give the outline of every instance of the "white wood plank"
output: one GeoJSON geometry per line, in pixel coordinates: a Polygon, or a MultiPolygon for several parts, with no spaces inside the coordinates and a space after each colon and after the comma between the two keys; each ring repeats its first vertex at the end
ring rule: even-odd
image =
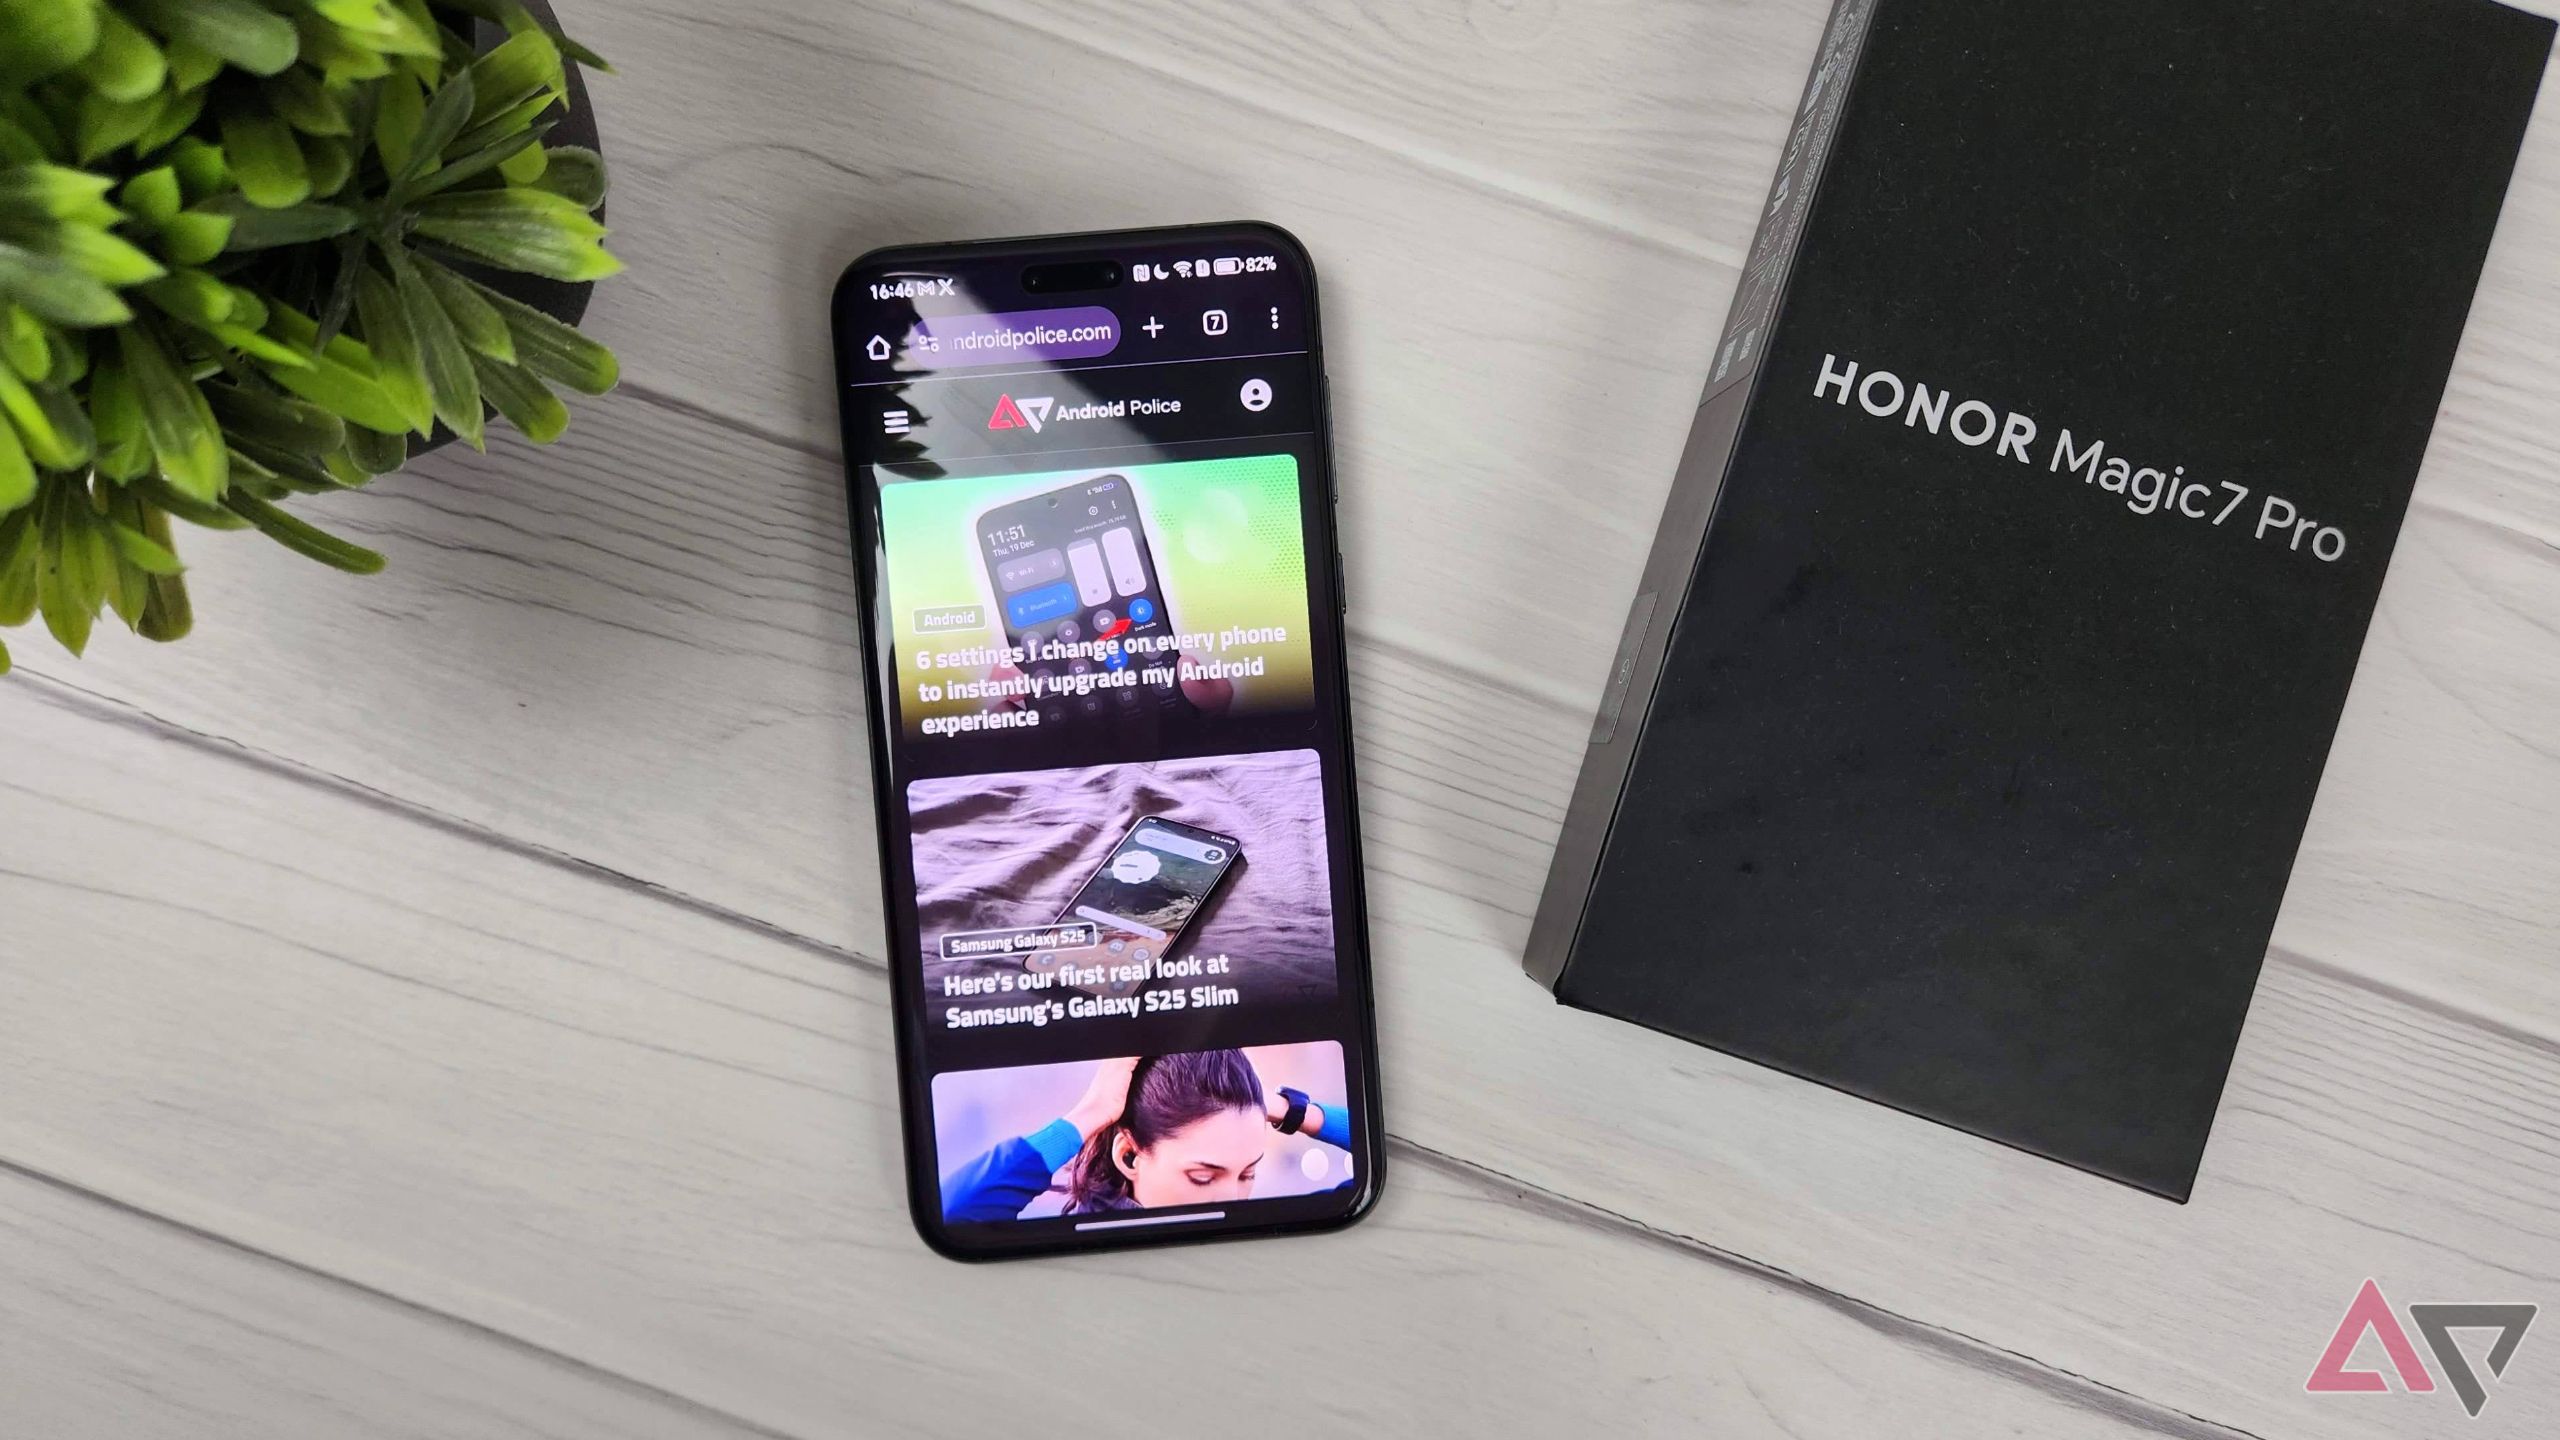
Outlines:
{"type": "Polygon", "coordinates": [[[0,1428],[23,1440],[112,1437],[116,1440],[404,1440],[460,1436],[740,1437],[760,1432],[673,1399],[484,1332],[15,1172],[0,1171],[0,1428]]]}
{"type": "MultiPolygon", "coordinates": [[[[909,1230],[898,1188],[892,1077],[881,975],[257,766],[66,711],[13,687],[0,691],[0,722],[22,763],[1,783],[14,823],[0,834],[0,896],[12,923],[0,978],[0,1156],[162,1216],[793,1435],[957,1435],[1214,1428],[1227,1433],[1572,1433],[1597,1412],[1618,1432],[2119,1436],[2210,1427],[1907,1323],[1407,1153],[1382,1213],[1341,1238],[972,1268],[931,1257],[909,1230]]],[[[321,1329],[370,1354],[347,1378],[476,1396],[440,1433],[499,1433],[465,1419],[547,1391],[506,1353],[448,1343],[401,1355],[290,1271],[207,1278],[209,1316],[151,1249],[102,1255],[99,1214],[23,1202],[0,1177],[0,1237],[41,1283],[0,1291],[0,1317],[62,1337],[37,1353],[75,1366],[22,1372],[41,1414],[78,1413],[80,1367],[99,1369],[100,1295],[132,1285],[133,1386],[221,1364],[226,1305],[273,1319],[279,1352],[321,1329]]],[[[209,1386],[195,1403],[261,1413],[254,1373],[209,1386]]],[[[558,1385],[566,1424],[583,1377],[558,1385]]],[[[372,1414],[415,1414],[397,1394],[372,1414]]]]}

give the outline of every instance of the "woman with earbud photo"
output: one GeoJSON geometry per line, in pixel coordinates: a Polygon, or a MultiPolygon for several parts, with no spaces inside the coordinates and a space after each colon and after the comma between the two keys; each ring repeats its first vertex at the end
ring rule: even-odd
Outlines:
{"type": "Polygon", "coordinates": [[[1013,1220],[1052,1187],[1052,1177],[1063,1173],[1067,1215],[1248,1200],[1254,1194],[1259,1168],[1276,1134],[1302,1133],[1347,1151],[1350,1137],[1348,1116],[1289,1087],[1267,1088],[1243,1052],[1231,1049],[1101,1061],[1080,1100],[1065,1115],[1029,1135],[1006,1140],[943,1178],[943,1215],[953,1222],[1013,1220]]]}

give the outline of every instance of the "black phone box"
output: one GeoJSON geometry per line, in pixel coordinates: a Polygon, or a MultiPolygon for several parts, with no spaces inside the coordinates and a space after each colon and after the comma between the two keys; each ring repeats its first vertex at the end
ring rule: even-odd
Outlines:
{"type": "Polygon", "coordinates": [[[1568,1004],[1622,1017],[2183,1201],[2189,1192],[2552,43],[2552,23],[2482,0],[1841,0],[1828,25],[1615,661],[1529,944],[1526,967],[1568,1004]]]}

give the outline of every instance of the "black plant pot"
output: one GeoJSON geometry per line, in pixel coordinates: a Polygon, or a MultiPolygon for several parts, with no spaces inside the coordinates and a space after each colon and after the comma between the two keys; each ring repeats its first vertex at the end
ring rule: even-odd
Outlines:
{"type": "MultiPolygon", "coordinates": [[[[567,282],[453,260],[451,267],[510,297],[537,308],[567,324],[576,325],[588,309],[594,282],[567,282]]],[[[599,134],[581,69],[573,63],[567,71],[567,112],[541,142],[547,147],[576,146],[601,151],[599,134]]],[[[411,437],[408,452],[411,460],[440,448],[459,437],[439,423],[428,437],[411,437]]],[[[550,0],[525,0],[527,11],[555,29],[561,28],[550,0]]],[[[506,32],[493,22],[478,22],[478,38],[483,52],[503,40],[506,32]]],[[[600,221],[606,213],[601,205],[596,213],[600,221]]]]}

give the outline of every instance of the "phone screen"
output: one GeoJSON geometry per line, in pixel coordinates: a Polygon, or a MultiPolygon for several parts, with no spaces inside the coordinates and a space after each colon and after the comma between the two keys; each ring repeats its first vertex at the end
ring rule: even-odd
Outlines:
{"type": "Polygon", "coordinates": [[[1324,1227],[1356,1217],[1373,1200],[1382,1150],[1345,680],[1335,505],[1314,282],[1305,253],[1281,231],[1242,225],[898,249],[864,257],[837,287],[834,320],[871,695],[872,746],[899,1034],[911,1205],[926,1239],[948,1252],[977,1256],[1324,1227]]]}

